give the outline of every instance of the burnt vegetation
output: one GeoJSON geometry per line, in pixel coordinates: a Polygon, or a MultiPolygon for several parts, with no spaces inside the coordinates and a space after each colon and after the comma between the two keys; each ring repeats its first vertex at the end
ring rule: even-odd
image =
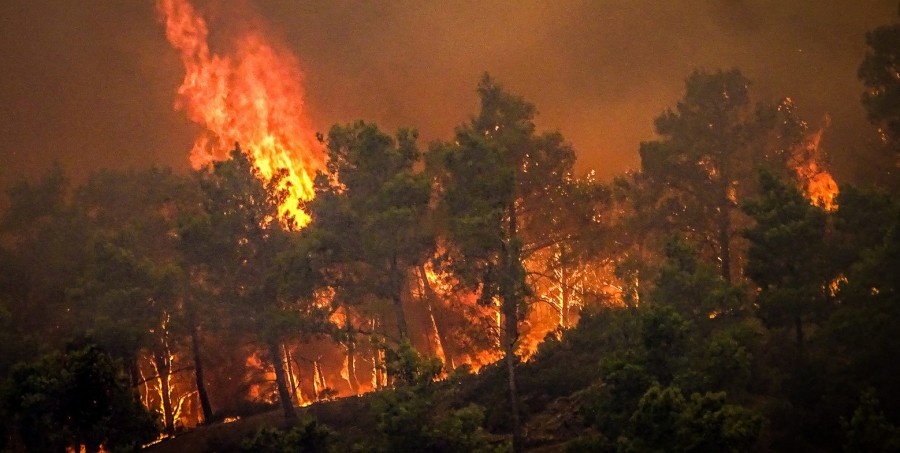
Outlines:
{"type": "MultiPolygon", "coordinates": [[[[900,213],[896,176],[842,182],[838,193],[816,150],[817,140],[792,103],[754,99],[750,82],[737,69],[691,73],[682,100],[654,120],[659,139],[640,144],[641,169],[604,182],[573,172],[576,154],[560,133],[537,131],[534,106],[485,75],[477,86],[481,108],[446,141],[420,148],[414,129],[388,134],[365,122],[335,126],[320,140],[329,160],[313,181],[315,197],[288,210],[287,171],[264,178],[252,157],[236,145],[227,158],[184,176],[165,169],[100,171],[74,186],[57,166],[40,179],[8,187],[0,230],[0,447],[12,451],[132,451],[161,438],[152,451],[372,452],[617,451],[897,451],[900,447],[900,341],[895,331],[900,319],[900,213]],[[304,226],[284,216],[298,208],[310,217],[304,226]]],[[[868,87],[861,100],[882,134],[879,152],[897,162],[898,25],[873,30],[859,76],[868,87]]]]}

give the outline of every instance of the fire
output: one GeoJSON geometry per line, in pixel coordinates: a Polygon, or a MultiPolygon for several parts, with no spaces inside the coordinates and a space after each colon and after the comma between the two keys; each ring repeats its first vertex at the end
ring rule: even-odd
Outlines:
{"type": "Polygon", "coordinates": [[[838,185],[822,163],[822,156],[820,145],[824,131],[830,125],[830,118],[826,116],[823,126],[805,139],[803,143],[796,147],[791,157],[790,164],[793,168],[807,198],[814,204],[821,207],[827,211],[832,211],[837,208],[836,199],[839,192],[838,185]]]}
{"type": "Polygon", "coordinates": [[[232,52],[227,55],[213,53],[209,48],[207,23],[187,0],[157,0],[157,8],[165,22],[167,39],[179,53],[186,72],[174,107],[184,111],[190,120],[204,127],[206,131],[197,138],[190,155],[190,162],[194,168],[199,168],[217,159],[222,159],[235,142],[253,156],[263,176],[270,179],[281,168],[288,173],[282,186],[288,191],[288,198],[281,207],[281,216],[292,216],[299,227],[308,223],[309,218],[299,207],[299,202],[314,197],[313,180],[316,170],[324,168],[324,154],[309,123],[304,107],[304,90],[301,84],[302,74],[297,58],[280,46],[274,45],[257,31],[247,32],[235,38],[232,52]]]}

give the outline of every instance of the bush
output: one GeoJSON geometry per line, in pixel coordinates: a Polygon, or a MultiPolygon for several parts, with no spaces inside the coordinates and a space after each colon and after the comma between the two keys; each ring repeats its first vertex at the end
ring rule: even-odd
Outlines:
{"type": "Polygon", "coordinates": [[[700,394],[695,392],[687,400],[678,387],[662,388],[655,384],[641,398],[637,410],[633,413],[626,433],[618,439],[620,451],[633,452],[666,452],[670,451],[693,452],[738,452],[750,450],[758,441],[763,425],[762,417],[740,406],[725,404],[725,392],[700,394]]]}
{"type": "Polygon", "coordinates": [[[109,451],[131,451],[154,439],[158,432],[158,421],[141,403],[125,377],[120,363],[87,340],[79,340],[69,344],[64,352],[46,355],[33,362],[20,364],[13,369],[12,378],[4,396],[4,402],[13,424],[28,451],[57,451],[69,448],[77,450],[83,445],[90,451],[98,451],[102,445],[109,451]]]}
{"type": "Polygon", "coordinates": [[[241,443],[241,450],[250,453],[320,453],[334,451],[334,436],[333,432],[313,419],[303,419],[299,425],[287,430],[281,430],[269,427],[262,428],[241,443]]]}
{"type": "Polygon", "coordinates": [[[425,451],[439,453],[496,452],[496,447],[491,446],[483,429],[484,413],[481,407],[473,404],[456,410],[436,408],[436,403],[438,392],[433,380],[440,370],[440,361],[421,359],[408,342],[403,342],[397,351],[387,354],[388,371],[394,376],[397,388],[381,392],[373,398],[373,411],[377,421],[378,438],[372,450],[388,452],[425,451]]]}

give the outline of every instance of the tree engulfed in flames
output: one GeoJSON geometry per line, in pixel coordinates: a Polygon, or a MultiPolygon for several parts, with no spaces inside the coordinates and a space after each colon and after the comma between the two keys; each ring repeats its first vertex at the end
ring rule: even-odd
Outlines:
{"type": "Polygon", "coordinates": [[[247,32],[235,38],[231,55],[222,55],[211,52],[208,42],[207,23],[187,0],[157,0],[157,7],[165,22],[167,39],[179,53],[186,72],[178,93],[176,108],[185,111],[190,120],[206,128],[206,132],[196,139],[189,160],[194,168],[199,168],[217,159],[224,159],[228,150],[237,142],[252,156],[264,177],[271,178],[279,169],[288,172],[283,184],[289,196],[281,208],[282,216],[292,216],[299,226],[305,225],[310,218],[299,209],[299,202],[313,197],[313,180],[316,170],[324,167],[324,154],[304,112],[304,91],[301,85],[302,75],[297,59],[289,52],[278,48],[257,31],[247,32]]]}

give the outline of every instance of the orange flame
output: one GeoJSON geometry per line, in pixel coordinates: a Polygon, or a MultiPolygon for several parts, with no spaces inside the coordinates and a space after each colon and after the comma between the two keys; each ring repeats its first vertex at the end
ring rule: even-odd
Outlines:
{"type": "Polygon", "coordinates": [[[821,162],[822,158],[820,147],[823,134],[830,123],[830,118],[826,116],[823,127],[812,134],[794,150],[790,163],[803,187],[804,193],[811,203],[821,207],[827,211],[834,211],[837,207],[836,199],[839,192],[838,185],[821,162]]]}
{"type": "Polygon", "coordinates": [[[224,159],[232,144],[236,142],[252,155],[262,175],[270,179],[280,168],[288,171],[283,185],[289,197],[281,207],[281,216],[293,216],[298,225],[305,225],[310,219],[299,207],[299,201],[313,198],[313,180],[316,170],[324,167],[324,154],[310,125],[304,109],[304,90],[300,83],[302,76],[298,61],[291,53],[274,45],[257,31],[247,32],[235,39],[233,53],[224,56],[211,52],[207,41],[208,33],[207,23],[187,0],[157,0],[157,7],[165,22],[167,39],[179,53],[187,74],[178,90],[176,109],[184,110],[190,120],[205,127],[207,131],[197,138],[190,155],[190,162],[194,168],[199,168],[217,159],[224,159]]]}

